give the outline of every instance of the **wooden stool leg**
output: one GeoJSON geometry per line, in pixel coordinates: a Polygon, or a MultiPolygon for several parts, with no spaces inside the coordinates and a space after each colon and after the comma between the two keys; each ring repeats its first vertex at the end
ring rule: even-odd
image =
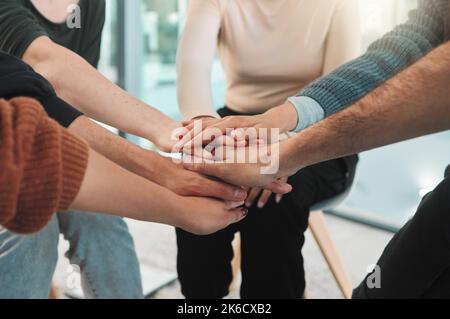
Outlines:
{"type": "Polygon", "coordinates": [[[326,225],[325,217],[321,211],[311,212],[309,222],[309,226],[314,237],[330,269],[345,299],[351,299],[352,293],[352,284],[345,270],[340,256],[337,249],[332,240],[326,225]]]}
{"type": "Polygon", "coordinates": [[[231,263],[233,279],[231,283],[229,288],[229,292],[231,292],[237,289],[237,282],[241,264],[241,240],[240,233],[236,233],[233,243],[232,242],[233,247],[234,255],[233,259],[231,263]]]}
{"type": "Polygon", "coordinates": [[[58,292],[56,288],[53,283],[52,283],[49,294],[49,299],[58,299],[58,292]]]}

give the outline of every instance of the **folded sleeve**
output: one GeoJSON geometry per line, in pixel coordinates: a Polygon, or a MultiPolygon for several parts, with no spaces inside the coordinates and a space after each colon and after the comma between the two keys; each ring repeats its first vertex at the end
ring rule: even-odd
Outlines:
{"type": "Polygon", "coordinates": [[[13,232],[22,233],[32,233],[40,230],[49,222],[55,212],[68,209],[78,193],[82,183],[87,165],[88,155],[88,148],[85,142],[71,134],[53,120],[49,119],[43,108],[36,100],[28,98],[16,98],[9,101],[0,98],[0,224],[13,232]]]}

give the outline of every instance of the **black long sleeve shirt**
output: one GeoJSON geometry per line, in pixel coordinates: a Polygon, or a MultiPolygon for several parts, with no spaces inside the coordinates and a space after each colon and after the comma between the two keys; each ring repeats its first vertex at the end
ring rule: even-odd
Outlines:
{"type": "Polygon", "coordinates": [[[77,118],[82,114],[57,96],[53,88],[47,80],[37,73],[29,66],[19,59],[4,53],[0,53],[0,98],[9,99],[16,97],[29,97],[37,99],[44,107],[49,116],[59,122],[62,126],[67,127],[77,118]]]}

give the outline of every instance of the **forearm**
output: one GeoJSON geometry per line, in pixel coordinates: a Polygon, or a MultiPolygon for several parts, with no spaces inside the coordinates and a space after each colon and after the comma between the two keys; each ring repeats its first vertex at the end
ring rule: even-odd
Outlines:
{"type": "Polygon", "coordinates": [[[177,88],[178,100],[181,112],[186,119],[191,119],[203,116],[220,117],[214,108],[213,102],[211,82],[211,75],[213,62],[217,47],[217,42],[221,21],[219,2],[214,0],[210,1],[194,0],[189,3],[188,15],[179,44],[177,54],[177,73],[178,77],[177,88]]]}
{"type": "Polygon", "coordinates": [[[362,56],[337,69],[329,75],[317,80],[302,90],[297,96],[290,99],[296,106],[298,113],[298,132],[329,116],[353,104],[377,87],[409,66],[443,43],[448,17],[448,2],[444,0],[431,0],[429,1],[420,1],[417,9],[410,12],[408,21],[404,24],[400,25],[380,39],[371,44],[366,53],[362,56]],[[307,113],[302,112],[307,107],[307,113]]]}
{"type": "Polygon", "coordinates": [[[24,61],[31,65],[37,72],[42,74],[49,80],[59,96],[88,116],[95,119],[108,124],[126,132],[152,140],[156,140],[159,132],[174,122],[162,113],[133,97],[106,78],[79,56],[69,50],[55,44],[43,36],[35,40],[27,50],[24,56],[24,61]],[[52,50],[41,49],[46,46],[51,46],[52,50]]]}
{"type": "Polygon", "coordinates": [[[83,116],[74,121],[69,127],[69,131],[83,137],[88,143],[93,150],[126,169],[134,173],[159,184],[159,175],[161,175],[158,163],[161,158],[154,152],[146,150],[114,134],[87,118],[83,116]],[[153,165],[148,165],[150,161],[153,165]]]}
{"type": "Polygon", "coordinates": [[[385,145],[428,134],[449,129],[450,125],[450,92],[448,88],[448,80],[450,76],[450,41],[433,51],[424,58],[378,88],[351,107],[325,120],[306,130],[284,143],[282,150],[285,166],[289,172],[295,171],[318,162],[364,151],[385,145]]]}
{"type": "Polygon", "coordinates": [[[199,63],[186,59],[182,59],[182,61],[178,61],[177,65],[178,73],[177,93],[180,110],[184,118],[188,120],[201,117],[207,117],[220,118],[213,106],[212,90],[211,85],[211,69],[203,65],[203,62],[199,63]]]}
{"type": "Polygon", "coordinates": [[[105,213],[127,217],[140,220],[162,223],[179,226],[179,222],[176,217],[176,213],[180,210],[178,205],[183,205],[183,198],[162,187],[159,186],[143,178],[133,174],[110,161],[94,151],[91,150],[89,154],[89,162],[81,188],[71,207],[78,210],[95,211],[101,213],[105,213]]]}

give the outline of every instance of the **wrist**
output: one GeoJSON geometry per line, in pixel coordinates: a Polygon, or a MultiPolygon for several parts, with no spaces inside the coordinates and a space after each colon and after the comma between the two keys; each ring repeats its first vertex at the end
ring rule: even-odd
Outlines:
{"type": "Polygon", "coordinates": [[[288,101],[283,104],[277,107],[273,108],[262,115],[268,120],[275,124],[272,126],[280,128],[281,133],[293,131],[296,128],[298,120],[297,112],[294,105],[288,101]]]}
{"type": "Polygon", "coordinates": [[[155,144],[159,147],[159,141],[167,140],[172,137],[171,134],[174,129],[179,126],[176,121],[169,118],[160,118],[157,122],[146,125],[147,129],[145,137],[146,138],[155,144]],[[169,134],[171,136],[165,136],[169,134]]]}
{"type": "Polygon", "coordinates": [[[183,207],[189,207],[184,205],[188,205],[183,197],[178,195],[167,189],[158,185],[159,190],[156,194],[154,190],[152,194],[157,196],[147,196],[147,203],[146,205],[149,209],[146,214],[153,217],[150,221],[169,225],[180,228],[183,227],[183,222],[187,216],[183,216],[184,212],[183,207]]]}
{"type": "Polygon", "coordinates": [[[190,207],[192,203],[189,203],[188,198],[177,194],[173,193],[173,198],[171,202],[171,206],[169,214],[170,214],[170,220],[169,224],[177,228],[186,229],[186,221],[191,218],[186,213],[186,207],[190,207]]]}
{"type": "Polygon", "coordinates": [[[164,174],[159,173],[164,170],[159,159],[159,155],[152,151],[146,150],[137,146],[130,148],[132,149],[126,152],[128,160],[131,164],[132,172],[144,178],[157,184],[161,185],[161,179],[164,174]]]}
{"type": "Polygon", "coordinates": [[[293,175],[306,166],[300,161],[296,160],[295,153],[295,146],[292,138],[280,143],[280,165],[279,174],[278,178],[288,177],[293,175]]]}

